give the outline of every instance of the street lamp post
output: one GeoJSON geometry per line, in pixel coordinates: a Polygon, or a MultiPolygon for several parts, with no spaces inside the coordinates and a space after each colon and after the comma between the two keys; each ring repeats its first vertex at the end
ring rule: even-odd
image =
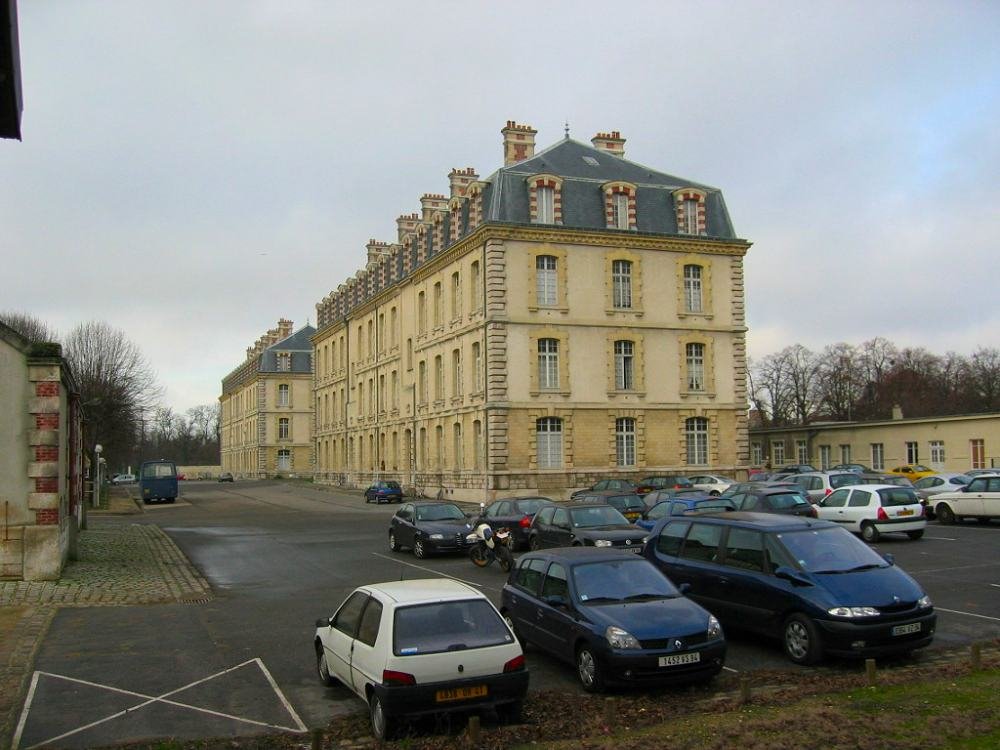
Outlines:
{"type": "Polygon", "coordinates": [[[100,503],[101,481],[101,464],[104,459],[100,456],[103,450],[102,444],[96,444],[94,448],[95,456],[95,464],[94,481],[92,499],[92,506],[96,508],[100,503]]]}

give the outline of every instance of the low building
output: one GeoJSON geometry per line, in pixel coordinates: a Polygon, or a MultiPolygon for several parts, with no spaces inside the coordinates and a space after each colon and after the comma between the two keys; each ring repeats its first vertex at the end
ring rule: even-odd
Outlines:
{"type": "Polygon", "coordinates": [[[280,319],[276,328],[270,330],[248,349],[245,361],[224,378],[222,384],[220,428],[221,471],[229,472],[238,478],[262,478],[280,476],[311,476],[313,466],[312,443],[312,347],[310,340],[316,329],[307,325],[294,332],[292,320],[280,319]]]}
{"type": "Polygon", "coordinates": [[[78,388],[69,365],[61,356],[61,347],[54,343],[33,343],[0,322],[0,578],[26,581],[58,579],[74,544],[83,514],[83,475],[82,416],[78,388]]]}
{"type": "Polygon", "coordinates": [[[818,423],[805,426],[773,428],[750,428],[751,462],[756,466],[770,465],[775,468],[788,463],[809,463],[823,470],[842,463],[860,463],[879,471],[888,470],[901,465],[921,463],[937,471],[964,471],[972,469],[1000,468],[1000,413],[992,413],[914,418],[903,418],[897,408],[894,419],[857,422],[818,423]]]}

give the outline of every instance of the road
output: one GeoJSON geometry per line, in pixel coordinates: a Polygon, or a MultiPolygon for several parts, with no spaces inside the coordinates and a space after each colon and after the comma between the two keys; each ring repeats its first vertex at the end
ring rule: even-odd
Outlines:
{"type": "MultiPolygon", "coordinates": [[[[183,739],[249,735],[283,729],[298,731],[323,726],[335,715],[362,710],[362,703],[342,689],[322,687],[315,675],[312,642],[315,619],[331,615],[345,596],[360,583],[446,575],[476,585],[497,603],[504,577],[499,568],[477,569],[465,557],[437,557],[425,560],[387,550],[386,532],[395,507],[366,505],[358,495],[336,494],[299,484],[263,482],[228,485],[188,483],[178,504],[149,507],[140,521],[161,526],[209,581],[215,594],[208,602],[134,607],[61,609],[36,658],[36,678],[18,749],[39,746],[79,748],[167,736],[183,739]]],[[[1000,636],[1000,562],[996,553],[1000,526],[932,526],[920,542],[884,537],[877,545],[922,584],[939,610],[936,644],[914,658],[927,659],[937,650],[1000,636]]],[[[777,645],[729,632],[730,646],[726,669],[739,672],[758,669],[803,670],[785,660],[777,645]]],[[[572,669],[529,649],[532,688],[579,690],[572,669]]],[[[833,662],[818,669],[857,670],[852,662],[833,662]]]]}

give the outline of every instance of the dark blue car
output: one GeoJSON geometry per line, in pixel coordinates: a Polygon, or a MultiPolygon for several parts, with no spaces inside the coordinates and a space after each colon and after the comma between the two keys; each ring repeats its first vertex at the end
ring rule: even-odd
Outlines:
{"type": "Polygon", "coordinates": [[[795,663],[808,664],[819,660],[826,654],[849,657],[867,657],[910,652],[931,644],[937,620],[929,597],[911,577],[836,523],[803,517],[764,513],[734,512],[722,514],[663,518],[652,530],[642,553],[677,584],[690,586],[688,595],[727,624],[781,640],[786,654],[795,663]]]}
{"type": "Polygon", "coordinates": [[[140,469],[139,480],[140,496],[145,504],[160,500],[170,503],[174,503],[178,495],[178,478],[175,464],[171,461],[162,459],[143,462],[140,469]]]}
{"type": "Polygon", "coordinates": [[[705,512],[736,511],[736,506],[732,500],[706,494],[701,496],[678,496],[661,502],[645,512],[640,520],[635,521],[635,525],[647,530],[651,530],[659,520],[668,516],[676,516],[691,512],[700,513],[705,512]]]}
{"type": "Polygon", "coordinates": [[[521,557],[503,589],[501,611],[522,643],[531,643],[552,656],[575,665],[583,689],[596,693],[609,684],[643,685],[711,680],[722,668],[727,650],[723,632],[716,618],[683,595],[671,581],[641,556],[613,550],[577,547],[533,552],[521,557]]]}
{"type": "Polygon", "coordinates": [[[365,491],[365,499],[366,503],[374,502],[378,504],[385,502],[402,502],[403,492],[399,482],[391,480],[384,480],[372,483],[365,491]]]}

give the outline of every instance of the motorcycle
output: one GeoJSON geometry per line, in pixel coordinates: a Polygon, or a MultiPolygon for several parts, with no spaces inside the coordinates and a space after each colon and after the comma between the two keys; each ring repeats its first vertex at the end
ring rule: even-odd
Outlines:
{"type": "Polygon", "coordinates": [[[500,528],[495,531],[486,523],[481,523],[467,537],[467,541],[473,544],[469,552],[470,559],[478,567],[486,567],[496,560],[503,571],[509,572],[513,564],[513,558],[511,550],[511,534],[508,528],[500,528]]]}

